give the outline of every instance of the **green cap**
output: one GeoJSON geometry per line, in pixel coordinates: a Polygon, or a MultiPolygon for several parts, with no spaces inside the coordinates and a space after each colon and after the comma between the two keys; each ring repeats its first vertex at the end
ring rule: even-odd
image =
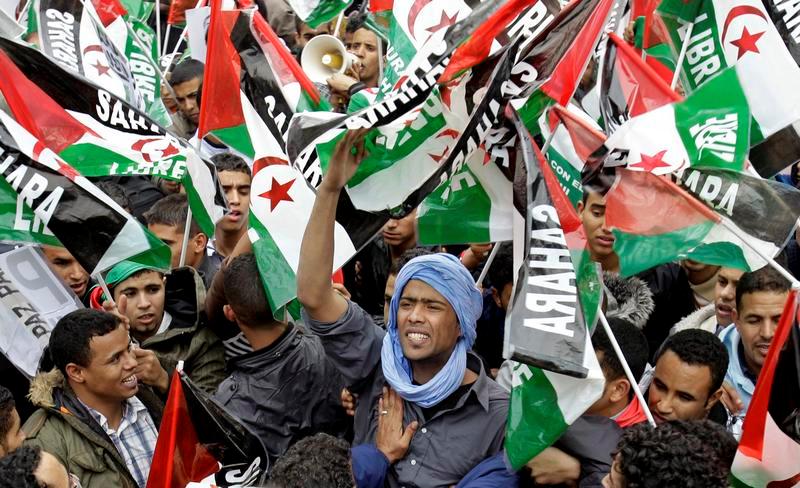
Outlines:
{"type": "Polygon", "coordinates": [[[159,269],[150,266],[128,260],[120,262],[113,267],[111,269],[105,278],[107,285],[112,288],[132,275],[143,270],[150,270],[162,273],[159,269]]]}

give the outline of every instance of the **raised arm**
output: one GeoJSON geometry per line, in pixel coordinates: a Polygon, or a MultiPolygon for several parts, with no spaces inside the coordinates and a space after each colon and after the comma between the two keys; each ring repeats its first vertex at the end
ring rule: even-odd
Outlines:
{"type": "Polygon", "coordinates": [[[347,300],[332,287],[331,276],[333,264],[335,218],[339,196],[342,189],[355,172],[364,155],[364,144],[365,128],[347,132],[334,150],[329,167],[317,192],[315,203],[303,237],[297,274],[297,290],[298,298],[311,318],[321,322],[334,322],[347,311],[347,300]]]}

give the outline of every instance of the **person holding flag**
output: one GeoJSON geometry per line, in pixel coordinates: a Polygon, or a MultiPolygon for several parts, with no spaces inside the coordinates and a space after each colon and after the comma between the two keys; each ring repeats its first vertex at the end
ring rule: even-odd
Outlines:
{"type": "MultiPolygon", "coordinates": [[[[299,301],[304,305],[303,318],[309,329],[320,336],[326,352],[355,393],[360,395],[354,421],[355,444],[374,442],[377,417],[374,412],[384,384],[388,383],[404,400],[404,421],[419,423],[406,456],[395,464],[389,475],[390,485],[440,486],[457,484],[476,464],[502,451],[509,395],[487,375],[478,357],[469,352],[475,337],[475,325],[482,309],[481,295],[468,271],[453,255],[437,254],[412,259],[398,273],[390,307],[388,330],[380,329],[362,309],[336,292],[330,281],[333,253],[333,231],[339,194],[364,157],[364,129],[347,133],[337,146],[329,168],[318,190],[314,207],[302,242],[297,276],[299,301]],[[457,443],[452,442],[454,436],[461,440],[457,443]]],[[[409,423],[405,429],[416,427],[409,423]]]]}

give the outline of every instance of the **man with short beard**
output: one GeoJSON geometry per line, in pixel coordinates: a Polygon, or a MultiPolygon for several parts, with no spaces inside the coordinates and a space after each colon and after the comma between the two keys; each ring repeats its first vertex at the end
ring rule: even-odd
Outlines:
{"type": "Polygon", "coordinates": [[[734,324],[730,325],[720,333],[720,337],[730,356],[730,360],[725,379],[726,383],[733,386],[735,393],[731,392],[729,399],[725,399],[726,407],[736,416],[737,422],[732,424],[731,431],[736,435],[741,435],[741,421],[745,415],[752,397],[757,379],[762,367],[782,314],[784,306],[790,290],[790,283],[774,269],[768,266],[756,271],[742,274],[736,292],[736,308],[733,314],[734,324]]]}

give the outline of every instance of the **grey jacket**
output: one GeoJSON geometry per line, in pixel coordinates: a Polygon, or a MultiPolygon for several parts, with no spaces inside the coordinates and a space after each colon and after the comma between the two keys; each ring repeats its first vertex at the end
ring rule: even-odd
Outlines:
{"type": "MultiPolygon", "coordinates": [[[[478,356],[468,352],[467,365],[479,378],[457,398],[449,398],[441,403],[456,400],[427,417],[425,411],[415,403],[404,401],[404,426],[415,420],[420,424],[405,456],[392,467],[387,476],[387,487],[423,488],[449,487],[456,484],[476,465],[501,451],[504,439],[509,400],[508,393],[488,377],[478,356]]],[[[355,437],[353,444],[374,443],[377,425],[377,401],[385,384],[381,363],[381,350],[385,331],[376,325],[369,314],[351,301],[347,311],[334,323],[324,323],[313,320],[303,310],[303,318],[308,327],[321,338],[327,354],[344,376],[352,392],[359,395],[354,422],[355,437]]]]}
{"type": "Polygon", "coordinates": [[[290,325],[290,329],[271,346],[232,359],[227,366],[230,374],[220,385],[213,397],[218,402],[230,413],[242,421],[262,442],[268,453],[270,466],[296,441],[320,431],[335,435],[344,434],[348,422],[340,401],[340,393],[345,383],[331,362],[327,360],[325,353],[318,337],[304,332],[299,327],[290,325]]]}

